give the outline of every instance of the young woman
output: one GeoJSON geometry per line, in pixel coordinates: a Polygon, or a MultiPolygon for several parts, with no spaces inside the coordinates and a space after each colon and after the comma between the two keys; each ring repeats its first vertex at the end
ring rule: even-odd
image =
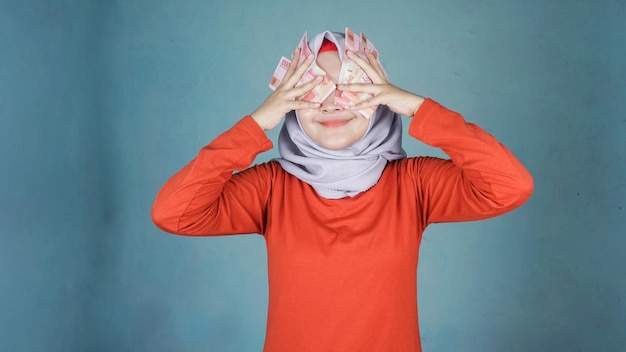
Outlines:
{"type": "Polygon", "coordinates": [[[200,150],[196,158],[171,178],[159,192],[152,210],[153,221],[163,230],[175,234],[205,236],[256,233],[265,237],[268,255],[269,301],[265,351],[420,351],[417,306],[416,274],[420,241],[424,230],[429,223],[477,220],[497,216],[518,207],[528,199],[533,189],[532,177],[512,154],[492,136],[434,101],[403,90],[388,82],[380,65],[371,53],[366,59],[345,52],[344,34],[323,31],[308,42],[313,53],[298,67],[300,51],[294,51],[293,61],[282,82],[259,108],[200,150]],[[351,58],[367,73],[373,84],[337,85],[337,91],[366,92],[374,96],[349,108],[340,108],[333,93],[320,104],[299,100],[303,95],[320,83],[318,79],[296,87],[297,82],[314,60],[336,83],[342,60],[351,58]],[[428,157],[406,157],[401,145],[401,114],[411,117],[408,133],[426,144],[443,149],[451,160],[428,157]],[[278,141],[281,158],[251,167],[255,156],[273,147],[265,132],[278,126],[284,120],[278,141]],[[379,106],[368,120],[359,110],[379,106]]]}

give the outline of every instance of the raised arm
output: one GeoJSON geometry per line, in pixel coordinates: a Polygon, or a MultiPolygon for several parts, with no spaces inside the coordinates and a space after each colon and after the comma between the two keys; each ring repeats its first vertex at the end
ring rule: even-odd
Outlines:
{"type": "Polygon", "coordinates": [[[414,160],[413,177],[423,213],[422,217],[426,223],[438,222],[478,220],[502,214],[519,206],[529,198],[533,190],[533,180],[531,175],[506,147],[476,125],[466,122],[460,114],[449,110],[434,101],[403,90],[388,82],[381,67],[371,53],[366,53],[368,61],[356,55],[349,54],[350,58],[359,64],[372,80],[373,84],[338,85],[338,89],[371,93],[372,97],[353,106],[354,111],[381,104],[386,105],[396,113],[412,117],[409,133],[414,137],[431,146],[441,148],[452,160],[444,160],[436,158],[418,158],[414,160]]]}
{"type": "Polygon", "coordinates": [[[530,196],[533,190],[533,178],[524,167],[507,148],[475,124],[467,123],[460,114],[449,110],[428,98],[415,114],[408,131],[414,137],[429,145],[442,149],[452,160],[445,160],[434,158],[417,158],[414,170],[415,187],[424,210],[423,217],[427,223],[477,220],[496,216],[512,210],[524,203],[530,196]]]}
{"type": "MultiPolygon", "coordinates": [[[[274,164],[263,164],[247,169],[258,154],[272,148],[272,144],[263,131],[273,129],[281,122],[285,114],[291,110],[315,108],[320,104],[299,100],[302,96],[319,83],[317,79],[296,87],[298,81],[315,57],[311,55],[300,65],[291,65],[287,71],[283,81],[251,115],[247,116],[200,151],[197,157],[172,177],[162,188],[157,196],[152,209],[152,217],[155,224],[165,231],[185,235],[220,235],[250,233],[263,233],[265,208],[271,186],[274,164]],[[238,170],[245,170],[234,175],[238,170]]],[[[294,62],[298,62],[300,52],[296,49],[292,58],[294,62]]]]}
{"type": "Polygon", "coordinates": [[[219,235],[253,233],[262,233],[264,209],[271,183],[271,171],[269,165],[264,164],[233,175],[234,171],[246,169],[260,152],[271,149],[272,143],[255,121],[246,117],[201,150],[193,160],[169,179],[160,190],[153,205],[152,212],[152,219],[158,227],[167,232],[184,235],[219,235]]]}

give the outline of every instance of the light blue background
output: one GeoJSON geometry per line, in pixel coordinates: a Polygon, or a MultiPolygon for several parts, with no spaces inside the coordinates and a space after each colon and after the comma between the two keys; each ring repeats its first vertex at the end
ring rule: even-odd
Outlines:
{"type": "MultiPolygon", "coordinates": [[[[392,82],[403,88],[436,99],[495,135],[517,155],[535,177],[535,194],[517,211],[489,221],[431,226],[424,235],[419,272],[419,307],[424,351],[626,351],[626,143],[626,4],[622,1],[466,1],[276,1],[0,1],[0,351],[261,351],[268,303],[264,239],[256,235],[213,238],[188,238],[164,234],[151,223],[150,206],[159,187],[204,145],[252,110],[270,93],[266,85],[281,55],[288,56],[304,31],[341,30],[346,26],[365,32],[376,45],[392,82]]],[[[409,155],[443,154],[407,137],[404,143],[409,155]]],[[[261,162],[278,155],[274,150],[258,157],[261,162]]]]}

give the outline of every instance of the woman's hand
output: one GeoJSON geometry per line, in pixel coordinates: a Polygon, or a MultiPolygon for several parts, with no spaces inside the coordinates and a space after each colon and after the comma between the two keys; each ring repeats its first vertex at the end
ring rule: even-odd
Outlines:
{"type": "Polygon", "coordinates": [[[277,126],[289,111],[301,109],[314,109],[319,107],[320,103],[306,102],[300,100],[306,93],[321,82],[322,76],[317,78],[300,86],[294,87],[306,71],[316,56],[312,54],[307,57],[300,66],[296,67],[299,60],[300,52],[299,48],[292,54],[292,61],[282,81],[275,91],[269,95],[262,105],[258,108],[250,115],[259,125],[264,131],[270,130],[277,126]]]}
{"type": "Polygon", "coordinates": [[[356,84],[338,85],[336,89],[348,91],[371,93],[374,96],[349,107],[356,111],[381,104],[386,105],[393,111],[399,114],[411,117],[415,114],[425,99],[422,97],[401,89],[389,83],[385,77],[384,71],[372,53],[367,51],[365,53],[368,60],[363,59],[358,55],[348,51],[348,57],[357,63],[365,72],[372,81],[373,84],[356,84]]]}

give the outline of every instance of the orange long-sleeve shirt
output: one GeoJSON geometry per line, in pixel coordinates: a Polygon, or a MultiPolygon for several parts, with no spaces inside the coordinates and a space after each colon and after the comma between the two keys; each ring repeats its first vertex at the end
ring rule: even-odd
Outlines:
{"type": "Polygon", "coordinates": [[[312,187],[284,171],[276,161],[249,167],[256,155],[271,148],[272,144],[260,127],[249,117],[244,118],[201,150],[195,159],[172,177],[159,192],[152,210],[153,221],[164,231],[185,235],[217,235],[258,233],[265,236],[268,256],[269,302],[265,351],[395,351],[421,351],[418,325],[416,276],[419,248],[423,231],[429,223],[485,219],[502,214],[521,205],[532,193],[533,181],[531,176],[514,156],[494,138],[475,125],[465,122],[462,116],[427,98],[413,118],[408,133],[429,145],[442,148],[452,160],[429,157],[408,158],[388,163],[378,183],[370,189],[353,197],[332,200],[319,197],[312,187]]]}

